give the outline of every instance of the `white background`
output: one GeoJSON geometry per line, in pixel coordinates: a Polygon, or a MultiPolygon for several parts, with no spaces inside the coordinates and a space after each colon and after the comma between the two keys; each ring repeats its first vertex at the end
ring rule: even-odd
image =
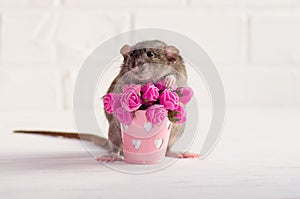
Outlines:
{"type": "Polygon", "coordinates": [[[0,198],[7,198],[84,198],[142,198],[152,198],[158,194],[159,198],[181,198],[186,197],[223,198],[299,198],[300,174],[299,144],[300,94],[300,0],[150,0],[146,1],[134,0],[123,1],[111,0],[0,0],[0,172],[0,198]],[[134,176],[122,174],[101,166],[88,155],[78,141],[27,135],[13,135],[10,130],[19,128],[75,130],[72,118],[72,93],[77,74],[82,63],[90,52],[103,41],[119,33],[141,27],[160,28],[174,30],[191,38],[204,48],[216,65],[224,84],[227,104],[227,112],[223,135],[214,152],[206,160],[180,160],[169,168],[153,174],[134,176]]]}
{"type": "Polygon", "coordinates": [[[215,63],[223,79],[226,93],[228,107],[299,107],[300,101],[299,83],[300,79],[299,67],[300,59],[300,2],[296,0],[206,0],[184,1],[179,0],[123,1],[112,0],[108,1],[86,0],[0,0],[0,50],[0,89],[1,97],[0,110],[71,110],[73,86],[77,72],[90,51],[103,41],[123,31],[144,27],[154,27],[174,30],[187,36],[194,40],[203,47],[215,63]]]}

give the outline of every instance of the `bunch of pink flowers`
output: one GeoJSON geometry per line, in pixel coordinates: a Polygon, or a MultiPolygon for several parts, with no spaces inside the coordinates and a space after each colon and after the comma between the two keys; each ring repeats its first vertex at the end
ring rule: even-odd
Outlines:
{"type": "Polygon", "coordinates": [[[191,99],[193,95],[193,90],[189,87],[181,87],[173,90],[166,87],[163,80],[156,84],[148,83],[144,85],[131,84],[123,86],[123,93],[120,94],[116,93],[109,93],[105,95],[103,101],[106,112],[110,114],[114,114],[117,118],[119,122],[128,125],[132,122],[132,120],[135,116],[135,111],[140,110],[146,110],[146,117],[153,125],[158,124],[167,116],[171,122],[180,124],[186,122],[186,112],[183,106],[188,103],[191,99]]]}

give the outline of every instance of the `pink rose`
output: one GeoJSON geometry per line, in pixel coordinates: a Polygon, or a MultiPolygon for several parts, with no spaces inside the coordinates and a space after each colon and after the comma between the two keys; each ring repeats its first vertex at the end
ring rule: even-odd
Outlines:
{"type": "Polygon", "coordinates": [[[179,107],[173,111],[169,111],[168,116],[170,121],[178,124],[181,124],[186,122],[186,113],[185,109],[181,106],[177,106],[179,107]]]}
{"type": "Polygon", "coordinates": [[[145,103],[147,104],[153,102],[157,100],[159,96],[159,90],[158,88],[153,85],[155,84],[149,83],[145,84],[147,85],[142,86],[141,90],[142,94],[142,97],[145,103]]]}
{"type": "Polygon", "coordinates": [[[162,80],[158,81],[155,86],[160,90],[162,90],[166,89],[165,82],[163,78],[162,80]]]}
{"type": "Polygon", "coordinates": [[[107,113],[112,114],[117,108],[121,106],[120,98],[120,94],[114,93],[110,93],[106,94],[103,100],[103,102],[105,109],[107,113]]]}
{"type": "MultiPolygon", "coordinates": [[[[163,79],[162,79],[156,83],[155,86],[160,90],[165,90],[167,88],[165,84],[165,80],[163,79]]],[[[173,87],[170,89],[175,90],[177,86],[175,84],[171,86],[173,87]]]]}
{"type": "Polygon", "coordinates": [[[146,110],[146,117],[153,125],[158,124],[167,116],[167,110],[165,109],[163,105],[160,105],[156,104],[151,106],[146,110]]]}
{"type": "Polygon", "coordinates": [[[183,104],[187,104],[190,101],[194,94],[192,89],[189,87],[179,87],[181,88],[177,88],[176,91],[176,92],[179,96],[179,101],[183,103],[183,104]]]}
{"type": "Polygon", "coordinates": [[[132,84],[130,85],[124,86],[123,91],[123,93],[121,99],[121,104],[123,108],[127,111],[131,112],[136,110],[142,105],[142,101],[140,97],[140,86],[132,84]]]}
{"type": "Polygon", "coordinates": [[[177,94],[168,89],[165,89],[161,94],[159,97],[160,103],[162,106],[163,104],[165,108],[169,110],[174,110],[178,108],[179,104],[178,105],[179,98],[177,94]]]}
{"type": "Polygon", "coordinates": [[[120,123],[128,125],[131,124],[133,116],[133,114],[127,111],[122,107],[120,107],[116,109],[115,114],[115,115],[120,123]]]}

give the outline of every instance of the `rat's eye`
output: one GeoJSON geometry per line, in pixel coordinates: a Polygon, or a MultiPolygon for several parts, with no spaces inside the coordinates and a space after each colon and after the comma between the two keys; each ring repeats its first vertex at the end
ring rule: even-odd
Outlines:
{"type": "Polygon", "coordinates": [[[148,57],[151,58],[155,57],[155,56],[154,52],[150,51],[148,51],[147,54],[148,57]]]}
{"type": "Polygon", "coordinates": [[[132,52],[130,52],[129,55],[131,57],[133,57],[134,53],[132,52]]]}

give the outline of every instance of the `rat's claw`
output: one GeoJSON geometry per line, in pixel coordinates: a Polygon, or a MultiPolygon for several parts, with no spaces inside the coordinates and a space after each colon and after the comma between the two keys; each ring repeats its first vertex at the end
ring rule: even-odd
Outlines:
{"type": "Polygon", "coordinates": [[[104,155],[97,158],[97,161],[102,162],[110,162],[119,161],[123,161],[123,159],[119,156],[115,154],[110,154],[112,155],[104,155]]]}
{"type": "Polygon", "coordinates": [[[165,80],[165,84],[167,88],[172,88],[175,84],[176,79],[175,78],[173,75],[168,75],[170,76],[167,76],[165,80]]]}

